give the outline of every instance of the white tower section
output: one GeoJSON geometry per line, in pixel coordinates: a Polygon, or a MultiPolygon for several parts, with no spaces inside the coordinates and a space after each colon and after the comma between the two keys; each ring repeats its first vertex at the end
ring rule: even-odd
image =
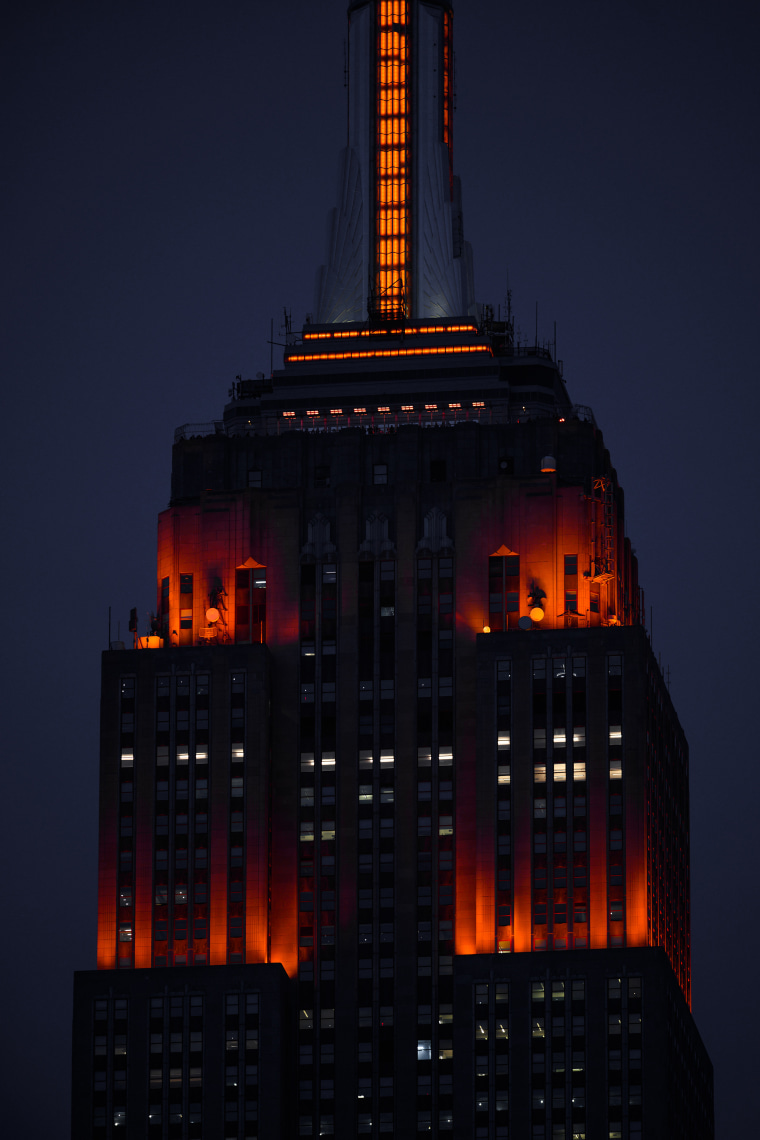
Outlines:
{"type": "Polygon", "coordinates": [[[378,181],[383,162],[398,162],[401,176],[401,254],[396,253],[390,277],[399,282],[396,299],[405,318],[440,319],[475,315],[471,247],[463,240],[460,181],[452,177],[450,156],[453,107],[453,53],[451,47],[451,7],[445,0],[363,0],[349,9],[349,138],[341,157],[337,207],[329,214],[327,260],[316,276],[315,321],[320,324],[366,321],[370,315],[392,314],[385,283],[389,278],[383,212],[378,206],[378,181]],[[400,75],[405,116],[400,131],[394,118],[393,157],[383,158],[390,138],[382,119],[389,105],[390,75],[394,81],[393,93],[398,97],[400,75]],[[384,61],[390,57],[401,62],[390,65],[384,61]]]}

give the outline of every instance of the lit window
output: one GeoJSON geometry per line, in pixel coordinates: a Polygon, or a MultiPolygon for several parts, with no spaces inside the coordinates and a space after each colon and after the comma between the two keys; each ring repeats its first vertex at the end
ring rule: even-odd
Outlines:
{"type": "Polygon", "coordinates": [[[610,779],[622,779],[622,759],[611,759],[609,767],[609,775],[610,779]]]}
{"type": "Polygon", "coordinates": [[[430,1040],[418,1040],[417,1047],[417,1061],[430,1061],[432,1058],[432,1044],[430,1040]]]}
{"type": "Polygon", "coordinates": [[[575,781],[586,780],[586,765],[584,761],[573,763],[573,776],[575,781]]]}

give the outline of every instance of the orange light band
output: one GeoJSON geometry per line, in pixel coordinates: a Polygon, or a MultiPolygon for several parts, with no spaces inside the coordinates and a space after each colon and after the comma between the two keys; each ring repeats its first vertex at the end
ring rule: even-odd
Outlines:
{"type": "Polygon", "coordinates": [[[298,354],[288,354],[285,359],[289,362],[307,362],[329,360],[360,359],[387,357],[401,357],[425,355],[446,355],[464,353],[478,353],[493,356],[492,348],[487,345],[451,345],[447,346],[369,350],[363,351],[328,353],[298,354]]]}
{"type": "Polygon", "coordinates": [[[429,326],[407,326],[391,329],[369,329],[328,332],[308,333],[303,334],[303,341],[312,340],[341,339],[361,337],[404,336],[420,334],[439,334],[461,332],[477,333],[477,325],[473,323],[448,325],[443,323],[429,326]]]}
{"type": "MultiPolygon", "coordinates": [[[[412,413],[416,410],[414,405],[400,405],[400,411],[404,413],[412,413]]],[[[369,413],[366,407],[355,407],[352,414],[359,415],[365,415],[369,413]]],[[[376,409],[378,413],[390,413],[393,409],[389,406],[381,406],[376,409]]],[[[282,417],[291,417],[295,416],[295,412],[283,411],[282,417]]],[[[482,408],[486,406],[483,402],[471,404],[472,408],[482,408]]],[[[461,409],[462,404],[448,404],[449,409],[461,409]]],[[[437,405],[424,405],[424,410],[437,410],[437,405]]],[[[331,409],[329,414],[344,414],[335,409],[331,409]]],[[[309,411],[306,415],[318,415],[319,413],[315,411],[309,411]]],[[[422,412],[422,406],[417,410],[422,412]]],[[[326,416],[327,412],[322,414],[326,416]]]]}

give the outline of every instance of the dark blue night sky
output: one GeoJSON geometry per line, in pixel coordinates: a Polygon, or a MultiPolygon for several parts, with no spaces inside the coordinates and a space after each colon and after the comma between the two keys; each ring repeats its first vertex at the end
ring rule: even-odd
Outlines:
{"type": "MultiPolygon", "coordinates": [[[[107,643],[108,605],[125,636],[129,608],[137,606],[142,620],[154,605],[156,515],[168,502],[172,430],[181,423],[217,419],[234,377],[269,370],[269,321],[287,306],[299,326],[311,302],[346,129],[343,60],[346,0],[265,4],[256,0],[96,2],[23,0],[5,18],[2,87],[4,585],[3,840],[3,1132],[29,1140],[68,1137],[71,973],[95,966],[99,653],[107,643]]],[[[691,746],[693,1008],[715,1066],[718,1140],[754,1134],[759,989],[755,971],[760,920],[753,901],[757,821],[746,809],[760,798],[758,733],[752,728],[760,641],[756,592],[758,572],[757,377],[760,42],[757,5],[746,0],[618,0],[459,0],[456,6],[457,103],[454,164],[463,181],[466,236],[474,247],[477,298],[503,305],[508,281],[524,338],[532,340],[537,302],[540,339],[556,335],[571,398],[592,405],[626,492],[627,528],[637,551],[655,642],[691,746]]]]}

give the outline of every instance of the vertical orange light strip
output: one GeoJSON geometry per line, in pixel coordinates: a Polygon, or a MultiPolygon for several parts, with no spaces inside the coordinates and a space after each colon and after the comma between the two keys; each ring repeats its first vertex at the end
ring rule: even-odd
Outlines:
{"type": "Polygon", "coordinates": [[[391,318],[407,315],[409,297],[410,173],[410,100],[409,96],[410,24],[407,0],[379,0],[376,9],[376,126],[375,171],[375,244],[374,305],[376,313],[391,318]]]}
{"type": "Polygon", "coordinates": [[[477,857],[476,764],[474,734],[466,740],[459,739],[457,746],[457,791],[455,803],[456,868],[455,951],[457,955],[473,954],[478,952],[477,937],[477,857]]]}
{"type": "Polygon", "coordinates": [[[117,818],[114,799],[104,802],[106,798],[103,793],[106,781],[101,770],[101,789],[99,857],[98,906],[97,969],[113,969],[116,965],[117,928],[117,876],[118,860],[117,818]]]}
{"type": "Polygon", "coordinates": [[[449,163],[449,176],[450,196],[453,201],[453,62],[452,21],[453,17],[451,11],[444,11],[443,20],[443,139],[448,151],[449,163]]]}
{"type": "Polygon", "coordinates": [[[211,776],[210,826],[209,843],[209,926],[208,965],[227,964],[228,895],[228,819],[229,807],[227,792],[229,781],[228,766],[218,764],[212,767],[211,776]]]}
{"type": "Polygon", "coordinates": [[[588,785],[588,813],[589,825],[588,838],[589,914],[589,948],[594,949],[606,948],[608,941],[607,825],[607,761],[605,755],[604,768],[600,773],[596,765],[589,774],[588,785]]]}
{"type": "Polygon", "coordinates": [[[152,765],[145,765],[146,772],[137,785],[136,820],[133,891],[134,925],[134,968],[148,968],[152,965],[153,923],[153,824],[154,809],[152,765]]]}
{"type": "Polygon", "coordinates": [[[492,820],[488,820],[491,825],[487,830],[479,828],[477,848],[476,891],[476,953],[493,953],[495,949],[496,909],[495,853],[494,848],[494,832],[492,820]]]}
{"type": "Polygon", "coordinates": [[[247,825],[246,892],[246,932],[245,959],[247,963],[262,963],[267,961],[268,927],[268,895],[266,818],[262,818],[261,804],[268,805],[268,794],[264,780],[260,779],[256,802],[252,812],[250,803],[247,825]]]}

